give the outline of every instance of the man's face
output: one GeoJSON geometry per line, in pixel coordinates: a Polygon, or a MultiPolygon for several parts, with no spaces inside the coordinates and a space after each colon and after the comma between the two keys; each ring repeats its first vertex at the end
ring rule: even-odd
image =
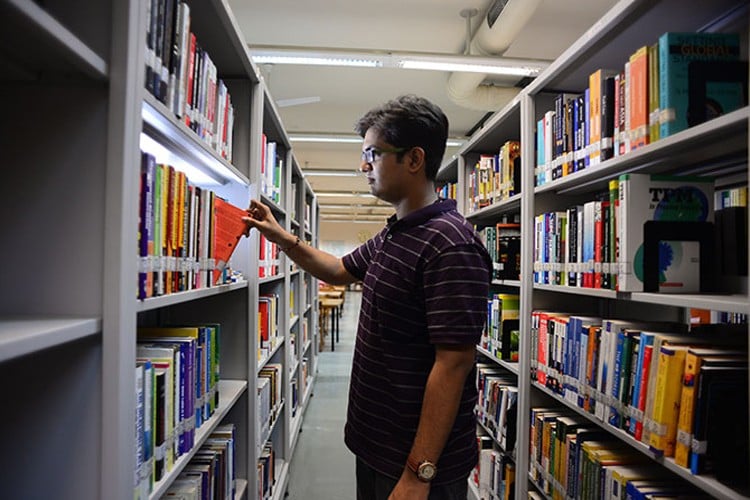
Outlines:
{"type": "Polygon", "coordinates": [[[386,202],[397,203],[405,197],[409,180],[408,171],[406,167],[407,155],[402,155],[401,161],[398,160],[399,154],[409,150],[397,148],[381,139],[379,133],[371,128],[366,132],[362,146],[363,156],[361,160],[360,169],[366,177],[372,194],[386,202]]]}

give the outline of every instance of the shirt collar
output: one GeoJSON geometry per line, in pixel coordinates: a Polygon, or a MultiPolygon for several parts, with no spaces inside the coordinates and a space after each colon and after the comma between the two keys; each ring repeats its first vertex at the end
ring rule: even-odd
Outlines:
{"type": "Polygon", "coordinates": [[[438,199],[433,203],[415,211],[410,213],[402,219],[398,220],[395,214],[388,218],[386,226],[390,229],[401,227],[405,228],[417,226],[437,216],[447,212],[456,210],[456,200],[450,199],[438,199]]]}

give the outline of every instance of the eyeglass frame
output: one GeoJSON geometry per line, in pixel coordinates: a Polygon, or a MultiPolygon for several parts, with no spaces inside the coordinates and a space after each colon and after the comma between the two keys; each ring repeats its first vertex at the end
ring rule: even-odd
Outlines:
{"type": "Polygon", "coordinates": [[[376,155],[381,158],[383,154],[390,153],[403,153],[409,151],[413,147],[391,148],[383,148],[372,146],[364,150],[361,154],[361,161],[371,166],[376,160],[376,155]]]}

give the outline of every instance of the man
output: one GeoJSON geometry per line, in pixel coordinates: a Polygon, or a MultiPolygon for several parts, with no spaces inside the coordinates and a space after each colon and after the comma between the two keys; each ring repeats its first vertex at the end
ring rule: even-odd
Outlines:
{"type": "Polygon", "coordinates": [[[306,271],[331,284],[346,284],[359,280],[363,281],[363,296],[351,375],[345,442],[357,458],[357,496],[359,500],[466,499],[468,477],[478,457],[473,409],[476,402],[475,375],[475,349],[485,320],[491,263],[487,252],[470,224],[456,211],[455,200],[438,200],[434,181],[444,153],[449,120],[436,105],[415,96],[402,96],[366,113],[355,127],[364,140],[360,169],[366,176],[372,194],[392,204],[396,211],[380,233],[341,259],[309,246],[282,229],[266,206],[253,199],[246,220],[249,228],[256,228],[306,271]]]}

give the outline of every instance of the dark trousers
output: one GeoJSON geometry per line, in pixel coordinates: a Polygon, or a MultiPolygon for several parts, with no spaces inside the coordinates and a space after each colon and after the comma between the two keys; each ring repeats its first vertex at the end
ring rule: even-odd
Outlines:
{"type": "MultiPolygon", "coordinates": [[[[374,470],[357,457],[356,464],[357,496],[357,500],[386,500],[399,480],[384,475],[374,470]]],[[[466,500],[468,491],[468,478],[453,483],[442,485],[433,485],[430,490],[429,500],[466,500]]]]}

